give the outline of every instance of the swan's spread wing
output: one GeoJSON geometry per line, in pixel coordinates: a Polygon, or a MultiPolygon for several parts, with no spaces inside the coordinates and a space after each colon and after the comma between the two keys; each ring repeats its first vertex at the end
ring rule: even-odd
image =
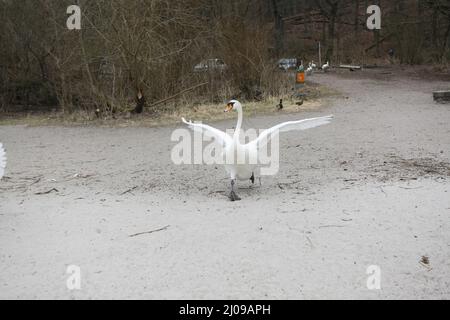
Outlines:
{"type": "Polygon", "coordinates": [[[4,174],[6,166],[6,154],[3,148],[3,146],[1,142],[0,144],[0,178],[1,180],[4,175],[4,174]]]}
{"type": "Polygon", "coordinates": [[[279,134],[277,133],[299,130],[297,131],[312,129],[324,125],[329,124],[333,118],[333,116],[324,117],[295,121],[285,122],[271,128],[263,131],[256,140],[252,142],[258,146],[261,147],[268,143],[272,136],[279,134]]]}
{"type": "Polygon", "coordinates": [[[182,118],[183,123],[187,125],[193,130],[200,133],[204,134],[206,132],[205,131],[209,134],[221,144],[224,145],[228,145],[232,143],[233,141],[231,137],[226,133],[220,130],[215,128],[208,125],[198,123],[194,123],[191,121],[186,121],[185,118],[182,118]]]}

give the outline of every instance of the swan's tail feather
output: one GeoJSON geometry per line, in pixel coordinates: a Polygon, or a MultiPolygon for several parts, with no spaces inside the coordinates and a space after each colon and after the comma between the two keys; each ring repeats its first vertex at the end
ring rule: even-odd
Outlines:
{"type": "Polygon", "coordinates": [[[0,179],[2,179],[4,175],[6,166],[6,154],[3,148],[3,144],[1,142],[0,145],[0,179]]]}

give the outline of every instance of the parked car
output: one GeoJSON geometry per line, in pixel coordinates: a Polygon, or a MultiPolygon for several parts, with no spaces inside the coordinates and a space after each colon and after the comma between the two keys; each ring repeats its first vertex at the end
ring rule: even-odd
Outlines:
{"type": "Polygon", "coordinates": [[[298,60],[295,58],[283,58],[285,59],[280,59],[278,62],[278,67],[279,69],[284,71],[293,70],[297,68],[297,66],[298,60]]]}
{"type": "Polygon", "coordinates": [[[222,72],[226,70],[227,66],[223,60],[219,59],[206,59],[208,60],[204,60],[198,64],[194,67],[194,72],[202,72],[215,71],[222,72]]]}

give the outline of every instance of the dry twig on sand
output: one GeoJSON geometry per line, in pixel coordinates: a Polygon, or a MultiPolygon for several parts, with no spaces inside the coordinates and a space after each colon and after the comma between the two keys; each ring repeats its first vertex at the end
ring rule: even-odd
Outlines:
{"type": "Polygon", "coordinates": [[[141,235],[150,234],[163,231],[167,230],[170,226],[171,225],[168,225],[164,227],[159,229],[149,231],[145,232],[138,233],[128,236],[131,238],[136,237],[141,235]]]}
{"type": "Polygon", "coordinates": [[[57,192],[58,194],[59,190],[55,188],[51,188],[53,189],[43,192],[38,192],[34,194],[37,195],[45,195],[49,194],[53,192],[57,192]]]}
{"type": "Polygon", "coordinates": [[[317,227],[320,229],[329,228],[344,228],[347,226],[339,225],[325,225],[317,227]]]}
{"type": "Polygon", "coordinates": [[[129,189],[120,194],[120,196],[130,193],[138,188],[138,186],[136,186],[134,187],[129,189]]]}

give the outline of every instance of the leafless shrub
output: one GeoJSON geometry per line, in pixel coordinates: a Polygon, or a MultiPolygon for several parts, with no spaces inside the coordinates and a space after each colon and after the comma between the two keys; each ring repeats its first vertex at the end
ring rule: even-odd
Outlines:
{"type": "Polygon", "coordinates": [[[210,0],[77,0],[82,10],[82,31],[69,31],[66,26],[66,8],[74,2],[67,0],[1,0],[0,5],[0,78],[0,107],[4,110],[55,108],[65,113],[80,112],[86,115],[98,109],[102,114],[111,116],[118,112],[132,110],[139,89],[145,94],[148,112],[160,112],[180,105],[219,102],[234,97],[253,100],[289,95],[294,80],[276,70],[276,59],[294,57],[311,60],[317,58],[317,44],[321,40],[324,58],[331,57],[334,63],[345,62],[364,63],[369,57],[382,58],[388,48],[394,48],[401,63],[417,63],[433,61],[444,63],[449,59],[450,17],[450,0],[418,1],[418,5],[412,6],[410,1],[383,2],[384,26],[380,33],[369,32],[365,27],[366,9],[362,0],[328,1],[304,0],[273,0],[269,1],[247,0],[214,1],[210,0]],[[218,72],[193,73],[193,67],[203,59],[223,59],[229,68],[218,72]]]}

